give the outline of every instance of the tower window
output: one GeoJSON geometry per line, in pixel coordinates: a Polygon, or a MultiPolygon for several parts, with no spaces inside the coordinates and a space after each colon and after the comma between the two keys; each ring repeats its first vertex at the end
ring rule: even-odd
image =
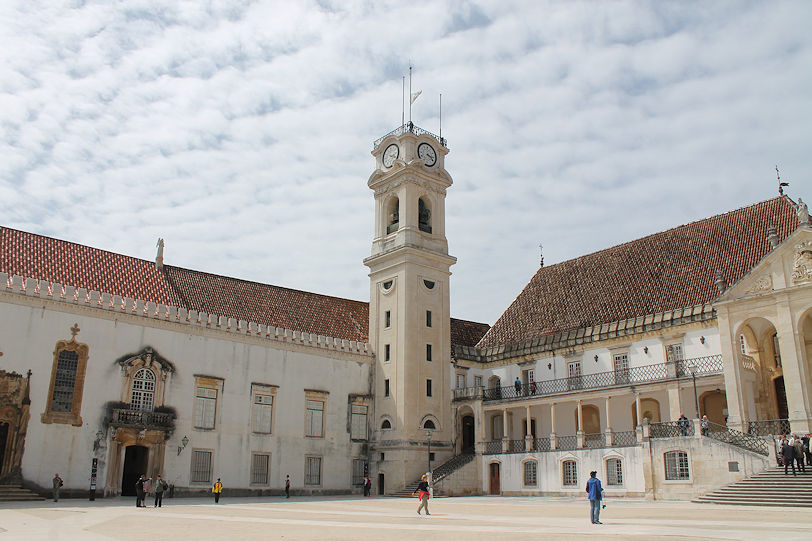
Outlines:
{"type": "Polygon", "coordinates": [[[428,233],[432,233],[431,220],[431,211],[425,203],[423,198],[421,197],[418,202],[418,210],[419,230],[428,233]]]}
{"type": "Polygon", "coordinates": [[[387,234],[392,233],[398,230],[399,226],[399,201],[397,197],[394,197],[389,200],[387,207],[387,227],[386,232],[387,234]]]}
{"type": "Polygon", "coordinates": [[[390,354],[391,356],[391,347],[390,343],[385,345],[384,358],[384,362],[389,362],[391,359],[390,354]]]}
{"type": "Polygon", "coordinates": [[[426,347],[426,360],[430,362],[432,361],[432,346],[431,344],[427,344],[426,347]]]}
{"type": "Polygon", "coordinates": [[[391,311],[387,310],[385,313],[385,327],[388,328],[391,326],[391,311]]]}
{"type": "Polygon", "coordinates": [[[427,378],[426,383],[426,396],[428,397],[432,397],[432,380],[427,378]]]}
{"type": "Polygon", "coordinates": [[[427,310],[426,313],[426,326],[430,328],[431,326],[432,328],[432,312],[429,310],[427,310]]]}
{"type": "Polygon", "coordinates": [[[389,379],[385,379],[384,384],[384,394],[385,398],[390,396],[390,383],[389,379]]]}

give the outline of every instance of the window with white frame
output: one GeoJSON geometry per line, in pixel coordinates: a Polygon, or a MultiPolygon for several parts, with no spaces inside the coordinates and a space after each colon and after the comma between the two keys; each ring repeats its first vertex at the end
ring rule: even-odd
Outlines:
{"type": "Polygon", "coordinates": [[[665,470],[665,476],[666,480],[690,480],[688,457],[686,452],[682,451],[671,451],[664,454],[665,470]]]}
{"type": "Polygon", "coordinates": [[[141,368],[135,373],[132,384],[130,408],[135,410],[148,411],[152,411],[154,406],[154,402],[155,384],[156,380],[154,372],[147,368],[141,368]]]}
{"type": "Polygon", "coordinates": [[[191,464],[190,483],[207,483],[211,482],[212,461],[212,451],[208,450],[201,450],[193,449],[192,453],[191,464]]]}
{"type": "Polygon", "coordinates": [[[365,459],[353,459],[352,470],[352,479],[351,481],[353,486],[363,486],[364,482],[365,472],[365,459]]]}
{"type": "Polygon", "coordinates": [[[251,484],[256,485],[269,485],[269,473],[270,455],[266,453],[252,453],[251,476],[251,484]]]}
{"type": "Polygon", "coordinates": [[[219,391],[221,387],[222,380],[210,378],[199,377],[196,382],[194,419],[195,427],[205,429],[214,429],[216,422],[217,403],[219,391]]]}
{"type": "Polygon", "coordinates": [[[321,400],[306,399],[306,437],[323,437],[323,418],[325,401],[321,400]]]}
{"type": "Polygon", "coordinates": [[[483,380],[482,376],[474,376],[474,387],[480,388],[483,387],[483,380]]]}
{"type": "Polygon", "coordinates": [[[607,485],[613,486],[623,485],[622,462],[620,458],[611,458],[606,461],[607,479],[607,485]]]}
{"type": "Polygon", "coordinates": [[[315,456],[307,456],[305,459],[305,476],[304,485],[317,486],[321,484],[321,468],[322,458],[315,456]]]}
{"type": "Polygon", "coordinates": [[[252,404],[252,429],[253,433],[268,434],[272,433],[273,407],[275,388],[256,385],[252,385],[252,392],[253,397],[252,404]]]}
{"type": "Polygon", "coordinates": [[[356,440],[367,440],[367,420],[368,406],[361,404],[351,404],[351,439],[356,440]]]}
{"type": "Polygon", "coordinates": [[[529,487],[534,487],[538,486],[537,468],[538,468],[537,462],[533,460],[529,460],[524,463],[524,474],[523,478],[524,482],[524,486],[529,487]]]}
{"type": "Polygon", "coordinates": [[[562,484],[565,486],[576,486],[578,481],[577,476],[577,464],[575,460],[567,460],[562,463],[562,484]]]}
{"type": "Polygon", "coordinates": [[[628,353],[618,353],[613,355],[613,361],[615,376],[615,383],[622,384],[629,383],[629,372],[628,353]]]}
{"type": "Polygon", "coordinates": [[[456,374],[456,387],[457,389],[461,389],[465,388],[466,380],[465,374],[456,374]]]}
{"type": "Polygon", "coordinates": [[[581,367],[581,362],[579,361],[568,362],[567,367],[568,374],[567,385],[569,390],[582,388],[581,367]]]}

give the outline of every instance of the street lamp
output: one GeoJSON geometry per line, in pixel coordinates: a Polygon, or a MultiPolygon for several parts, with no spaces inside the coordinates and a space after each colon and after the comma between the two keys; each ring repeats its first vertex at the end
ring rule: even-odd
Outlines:
{"type": "Polygon", "coordinates": [[[696,418],[699,419],[700,417],[700,413],[699,406],[697,389],[696,384],[696,367],[692,365],[688,367],[688,371],[689,370],[692,376],[693,382],[693,387],[695,396],[696,418]]]}
{"type": "Polygon", "coordinates": [[[427,430],[426,433],[427,442],[428,446],[428,472],[431,473],[431,440],[432,434],[431,432],[427,430]]]}

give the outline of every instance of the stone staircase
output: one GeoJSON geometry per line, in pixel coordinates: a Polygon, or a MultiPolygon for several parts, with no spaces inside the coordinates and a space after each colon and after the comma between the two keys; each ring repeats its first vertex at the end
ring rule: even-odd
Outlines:
{"type": "MultiPolygon", "coordinates": [[[[449,460],[438,467],[432,470],[433,484],[435,484],[439,481],[456,471],[470,462],[474,459],[476,455],[472,453],[464,453],[453,457],[449,460]]],[[[398,497],[411,497],[421,481],[417,480],[398,491],[389,494],[389,496],[398,497]]],[[[434,497],[442,495],[441,491],[436,488],[434,490],[434,497]]]]}
{"type": "Polygon", "coordinates": [[[24,488],[18,484],[4,484],[0,486],[0,502],[19,501],[43,501],[46,499],[34,492],[24,488]]]}
{"type": "Polygon", "coordinates": [[[785,475],[782,468],[773,467],[755,475],[694,499],[695,503],[711,503],[737,505],[751,505],[781,507],[812,507],[812,466],[807,466],[805,474],[798,472],[797,476],[793,476],[790,468],[790,473],[785,475]]]}

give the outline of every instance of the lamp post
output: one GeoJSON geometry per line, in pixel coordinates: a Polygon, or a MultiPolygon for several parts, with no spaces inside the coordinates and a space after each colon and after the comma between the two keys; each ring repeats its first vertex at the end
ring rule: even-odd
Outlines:
{"type": "Polygon", "coordinates": [[[688,369],[692,376],[694,393],[695,397],[696,417],[698,420],[700,417],[700,413],[699,406],[697,389],[696,384],[696,366],[689,366],[688,369]]]}
{"type": "Polygon", "coordinates": [[[428,449],[427,461],[428,463],[428,472],[431,473],[431,439],[432,435],[430,431],[426,430],[426,434],[428,449]]]}

